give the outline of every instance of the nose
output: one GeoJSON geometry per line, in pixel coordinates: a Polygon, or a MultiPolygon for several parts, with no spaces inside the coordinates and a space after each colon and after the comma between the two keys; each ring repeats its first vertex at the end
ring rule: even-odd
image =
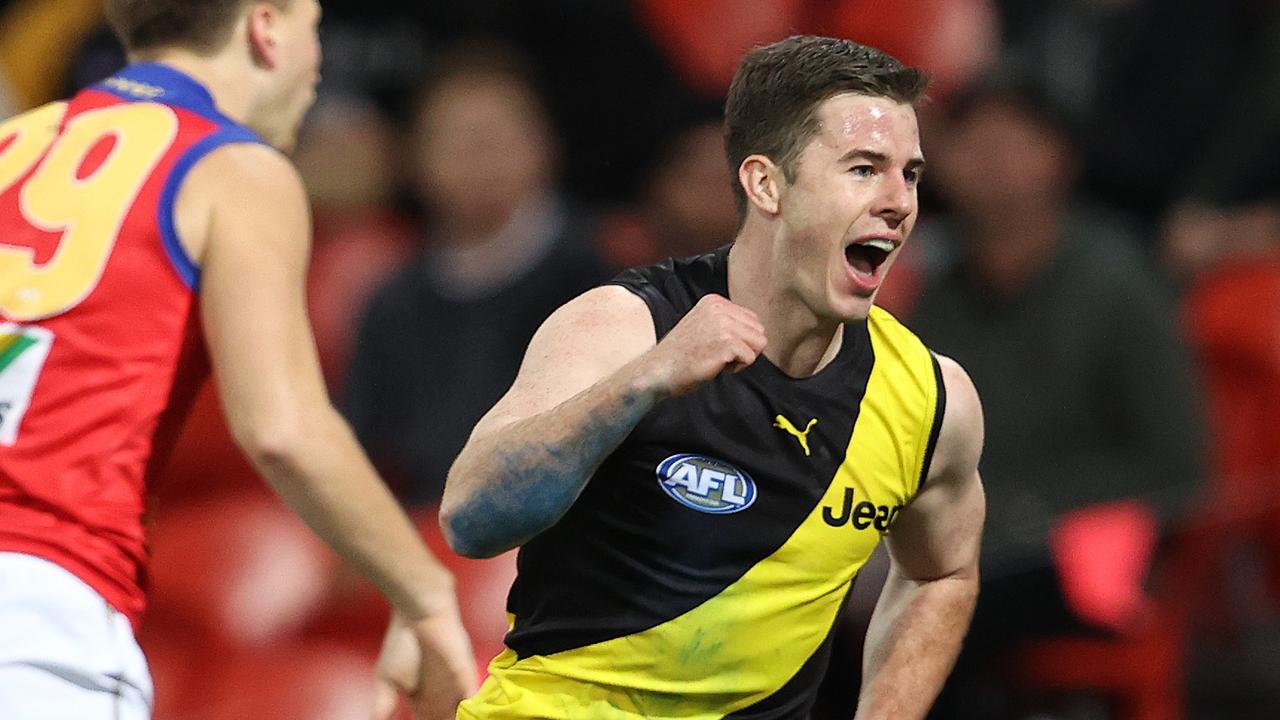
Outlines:
{"type": "Polygon", "coordinates": [[[915,190],[901,174],[885,173],[882,178],[874,210],[875,215],[884,219],[891,227],[895,227],[911,215],[914,206],[915,190]]]}

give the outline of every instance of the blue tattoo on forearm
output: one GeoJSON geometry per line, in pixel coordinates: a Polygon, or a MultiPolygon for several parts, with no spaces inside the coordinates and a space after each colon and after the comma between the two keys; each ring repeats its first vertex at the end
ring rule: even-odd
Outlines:
{"type": "Polygon", "coordinates": [[[632,395],[624,395],[611,409],[596,411],[572,434],[553,443],[527,444],[499,449],[494,463],[499,467],[500,481],[474,493],[453,515],[450,525],[456,548],[461,554],[486,556],[498,553],[522,543],[553,525],[570,507],[586,484],[592,471],[633,429],[651,405],[632,395]]]}

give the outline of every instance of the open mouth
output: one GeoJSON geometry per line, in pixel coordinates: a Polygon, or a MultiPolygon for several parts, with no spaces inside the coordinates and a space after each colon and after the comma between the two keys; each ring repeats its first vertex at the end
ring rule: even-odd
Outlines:
{"type": "Polygon", "coordinates": [[[853,269],[859,273],[871,276],[876,276],[879,268],[888,257],[889,251],[871,244],[853,244],[845,248],[846,260],[853,269]]]}

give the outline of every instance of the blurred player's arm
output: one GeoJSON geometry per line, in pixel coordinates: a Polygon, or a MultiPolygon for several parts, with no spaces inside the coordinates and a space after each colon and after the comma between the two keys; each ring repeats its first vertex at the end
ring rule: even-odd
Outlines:
{"type": "Polygon", "coordinates": [[[872,618],[865,642],[863,683],[856,720],[924,718],[953,665],[972,616],[978,592],[978,557],[986,504],[977,468],[983,440],[983,418],[978,396],[968,376],[952,359],[939,357],[947,398],[945,414],[924,488],[899,516],[886,540],[891,562],[889,574],[872,618]]]}
{"type": "Polygon", "coordinates": [[[398,613],[384,653],[382,672],[399,674],[393,681],[413,698],[419,718],[452,717],[457,702],[475,687],[474,659],[460,623],[452,578],[423,544],[417,532],[371,466],[348,427],[331,404],[324,385],[305,308],[305,277],[311,238],[308,202],[296,171],[282,155],[264,146],[237,144],[218,149],[199,162],[181,189],[175,213],[180,236],[201,269],[200,304],[212,363],[223,406],[236,441],[277,494],[342,556],[354,564],[384,593],[398,613]]]}
{"type": "Polygon", "coordinates": [[[659,400],[688,392],[728,368],[741,368],[753,362],[765,345],[763,330],[754,313],[714,294],[705,297],[656,345],[653,321],[645,303],[627,289],[607,285],[585,293],[553,313],[533,337],[513,386],[479,423],[449,473],[439,518],[450,545],[463,556],[490,557],[523,543],[554,524],[566,513],[603,459],[614,450],[659,400]]]}

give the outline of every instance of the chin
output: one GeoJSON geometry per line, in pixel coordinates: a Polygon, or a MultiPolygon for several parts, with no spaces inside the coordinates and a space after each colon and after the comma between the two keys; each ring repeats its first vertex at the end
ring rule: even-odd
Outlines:
{"type": "Polygon", "coordinates": [[[865,322],[869,315],[872,304],[872,300],[868,298],[854,311],[846,316],[843,321],[847,323],[856,323],[865,322]]]}
{"type": "Polygon", "coordinates": [[[843,323],[852,323],[865,321],[869,314],[875,295],[869,296],[846,294],[830,304],[831,319],[843,323]]]}

